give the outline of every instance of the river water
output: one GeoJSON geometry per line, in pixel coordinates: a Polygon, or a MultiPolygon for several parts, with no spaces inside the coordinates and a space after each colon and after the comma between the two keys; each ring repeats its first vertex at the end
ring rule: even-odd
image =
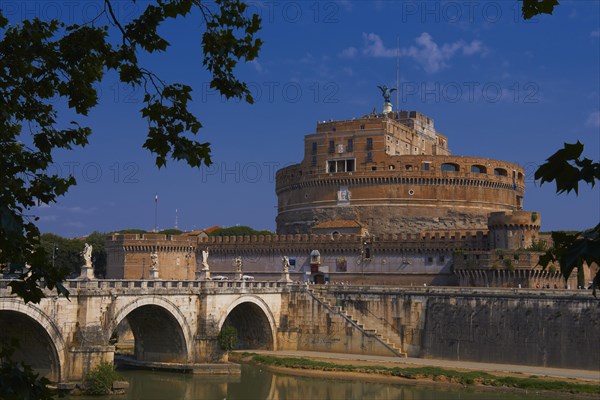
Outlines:
{"type": "Polygon", "coordinates": [[[364,400],[485,400],[554,400],[553,397],[520,394],[516,395],[498,392],[479,392],[468,390],[446,390],[434,387],[430,388],[416,387],[408,385],[371,383],[360,381],[326,380],[326,374],[323,379],[299,377],[271,373],[255,366],[242,365],[242,377],[204,377],[187,374],[138,370],[125,370],[119,371],[125,380],[131,383],[127,394],[122,396],[76,396],[66,397],[70,400],[123,400],[127,399],[146,400],[274,400],[364,400]]]}

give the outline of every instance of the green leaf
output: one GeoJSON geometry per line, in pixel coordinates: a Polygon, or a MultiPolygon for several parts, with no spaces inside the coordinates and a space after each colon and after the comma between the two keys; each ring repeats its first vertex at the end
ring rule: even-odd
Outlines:
{"type": "Polygon", "coordinates": [[[530,19],[537,15],[542,14],[552,14],[554,10],[554,7],[559,5],[558,0],[523,0],[522,12],[524,20],[530,19]]]}

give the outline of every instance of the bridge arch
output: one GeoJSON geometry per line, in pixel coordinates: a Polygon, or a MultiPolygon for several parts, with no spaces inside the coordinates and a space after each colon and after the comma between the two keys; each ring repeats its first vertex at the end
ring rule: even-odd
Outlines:
{"type": "Polygon", "coordinates": [[[276,326],[275,319],[267,303],[261,297],[247,295],[236,299],[227,309],[220,319],[218,327],[220,331],[226,323],[233,325],[238,331],[238,342],[241,342],[242,348],[265,348],[271,350],[277,350],[276,335],[276,326]]]}
{"type": "Polygon", "coordinates": [[[27,349],[26,353],[16,350],[15,359],[26,363],[54,382],[60,382],[66,370],[65,342],[59,328],[46,313],[34,306],[15,299],[3,299],[0,303],[0,338],[17,337],[22,348],[27,349]]]}
{"type": "Polygon", "coordinates": [[[138,361],[176,362],[187,362],[193,359],[192,344],[192,334],[185,317],[174,303],[164,298],[152,296],[143,296],[134,299],[126,304],[116,312],[110,324],[110,332],[114,331],[123,320],[127,319],[135,339],[135,356],[138,361]]]}

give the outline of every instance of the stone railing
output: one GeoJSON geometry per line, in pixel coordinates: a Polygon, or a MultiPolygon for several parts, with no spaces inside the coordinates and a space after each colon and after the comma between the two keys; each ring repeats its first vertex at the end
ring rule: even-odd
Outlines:
{"type": "MultiPolygon", "coordinates": [[[[222,288],[226,289],[230,288],[237,289],[255,289],[280,290],[292,284],[291,283],[280,281],[238,281],[234,280],[216,281],[178,280],[127,280],[105,279],[82,280],[76,279],[63,282],[64,286],[72,293],[77,290],[122,291],[151,290],[164,290],[174,294],[180,292],[188,293],[205,289],[218,289],[222,288]]],[[[11,290],[8,284],[13,280],[9,279],[0,279],[0,294],[3,296],[10,295],[11,290]]],[[[40,287],[48,292],[52,292],[41,282],[40,287]]]]}

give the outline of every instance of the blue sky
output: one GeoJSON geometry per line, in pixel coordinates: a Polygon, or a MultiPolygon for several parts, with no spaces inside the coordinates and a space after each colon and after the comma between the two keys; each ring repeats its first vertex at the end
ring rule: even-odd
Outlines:
{"type": "MultiPolygon", "coordinates": [[[[382,107],[378,85],[395,86],[397,39],[400,47],[400,109],[418,110],[434,119],[437,130],[448,137],[452,154],[488,157],[515,162],[525,167],[528,176],[524,209],[542,212],[542,230],[581,229],[597,223],[600,218],[600,189],[582,189],[580,195],[555,195],[553,185],[536,186],[532,178],[536,167],[566,142],[583,141],[588,158],[600,159],[600,1],[562,2],[553,15],[525,22],[520,17],[520,1],[478,2],[350,1],[250,2],[251,9],[263,17],[263,29],[259,35],[265,43],[257,61],[239,66],[236,73],[249,83],[256,100],[254,105],[225,100],[208,88],[209,76],[203,68],[200,41],[203,26],[197,15],[166,25],[161,32],[173,43],[168,53],[144,57],[144,63],[166,80],[183,82],[195,88],[192,108],[203,124],[198,140],[211,142],[214,166],[197,170],[172,162],[158,171],[150,154],[141,147],[145,139],[145,123],[138,114],[143,94],[121,86],[111,74],[99,85],[102,100],[85,121],[95,131],[86,149],[57,154],[54,170],[63,175],[74,174],[79,184],[57,203],[36,210],[41,230],[69,236],[127,228],[154,228],[154,195],[159,195],[158,228],[173,228],[177,208],[180,229],[241,224],[261,229],[274,229],[277,203],[274,187],[274,170],[302,160],[303,136],[314,131],[317,120],[355,118],[382,107]]],[[[96,11],[95,2],[37,2],[1,1],[1,7],[11,20],[35,16],[78,20],[96,11]]],[[[143,6],[120,0],[116,10],[123,19],[131,18],[143,6]]]]}

